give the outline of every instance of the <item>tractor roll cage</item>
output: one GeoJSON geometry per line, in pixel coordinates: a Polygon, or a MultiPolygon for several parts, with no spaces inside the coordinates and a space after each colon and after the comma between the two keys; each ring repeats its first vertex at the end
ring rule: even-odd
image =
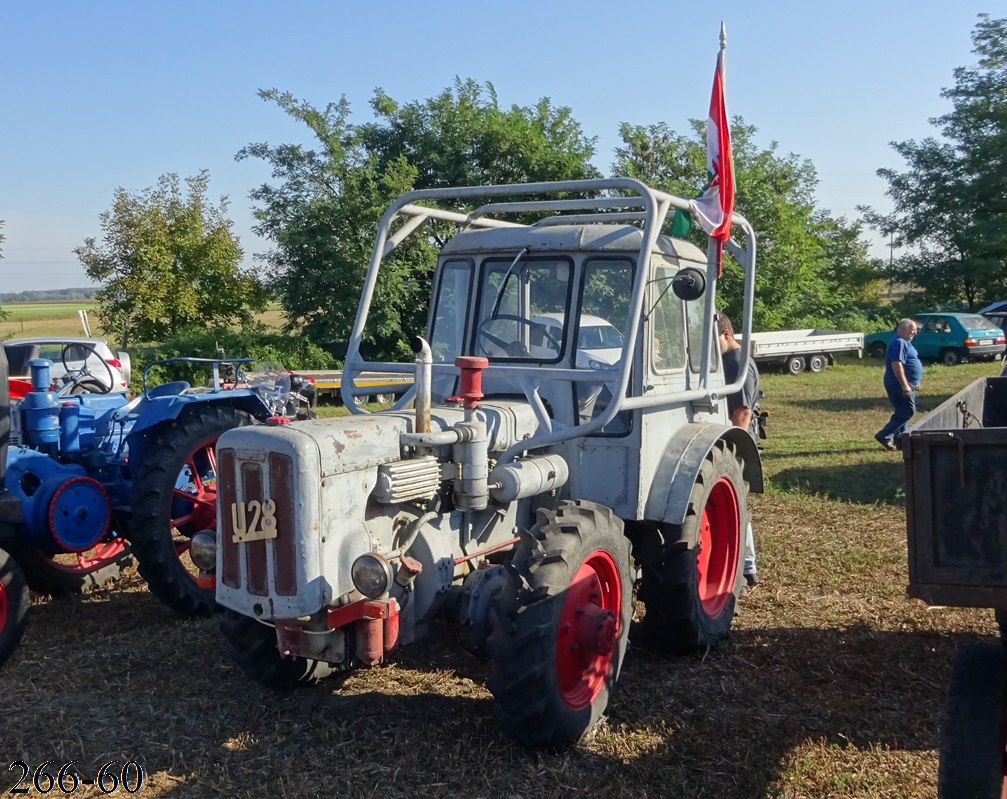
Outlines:
{"type": "MultiPolygon", "coordinates": [[[[341,391],[352,413],[365,413],[351,398],[367,392],[356,387],[353,380],[364,370],[411,374],[414,364],[364,361],[359,351],[382,260],[428,219],[455,222],[461,232],[472,228],[533,227],[556,225],[642,221],[642,242],[638,254],[621,360],[609,376],[593,370],[491,364],[485,371],[488,376],[505,377],[520,386],[537,417],[543,430],[509,448],[499,460],[505,464],[524,452],[593,433],[608,424],[620,410],[669,405],[690,401],[711,406],[720,398],[741,389],[751,356],[750,349],[745,346],[739,378],[730,385],[714,389],[709,388],[712,336],[704,334],[698,388],[673,393],[626,397],[649,275],[649,261],[662,226],[673,210],[689,210],[689,200],[655,190],[630,177],[605,179],[417,190],[401,196],[386,210],[379,225],[343,369],[341,391]],[[611,384],[612,400],[601,414],[587,422],[572,427],[554,426],[537,391],[541,380],[605,382],[611,384]],[[550,199],[486,203],[468,214],[424,206],[416,203],[455,201],[463,199],[623,191],[629,196],[580,199],[550,199]],[[516,223],[490,215],[539,212],[546,215],[532,225],[516,223]],[[405,219],[394,233],[389,232],[394,221],[401,216],[405,219]]],[[[756,240],[752,226],[736,212],[731,221],[746,233],[745,248],[732,240],[723,245],[744,270],[743,339],[750,342],[754,296],[756,240]]],[[[707,250],[707,284],[704,309],[704,331],[712,331],[716,306],[716,243],[710,238],[707,250]]],[[[460,371],[452,364],[433,364],[434,373],[448,374],[460,371]]],[[[396,402],[395,409],[402,409],[415,395],[415,385],[396,402]]]]}

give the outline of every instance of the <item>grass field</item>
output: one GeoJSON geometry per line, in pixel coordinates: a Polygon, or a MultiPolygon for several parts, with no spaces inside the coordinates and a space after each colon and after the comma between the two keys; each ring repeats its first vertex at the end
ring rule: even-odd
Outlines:
{"type": "MultiPolygon", "coordinates": [[[[115,339],[102,332],[99,319],[95,311],[96,304],[92,301],[82,300],[69,302],[42,302],[7,304],[2,306],[7,315],[6,319],[0,321],[0,339],[39,336],[84,336],[78,313],[79,309],[87,311],[93,336],[109,338],[110,343],[115,349],[115,339]]],[[[283,323],[282,311],[274,305],[256,317],[269,327],[280,328],[283,323]]]]}
{"type": "MultiPolygon", "coordinates": [[[[900,456],[880,449],[871,437],[891,412],[880,390],[881,369],[876,361],[845,361],[819,375],[763,377],[771,419],[764,460],[770,491],[752,499],[762,584],[744,599],[729,644],[703,658],[664,659],[639,646],[632,648],[606,718],[590,742],[561,755],[531,754],[508,742],[492,720],[485,665],[461,653],[447,629],[400,653],[393,664],[352,675],[340,692],[325,684],[293,694],[272,694],[251,683],[230,663],[214,620],[184,621],[156,602],[133,571],[119,584],[76,601],[38,601],[23,645],[0,677],[0,759],[77,761],[80,772],[92,775],[109,759],[138,760],[148,775],[143,797],[499,797],[506,799],[709,797],[717,799],[764,797],[934,797],[944,684],[956,645],[995,632],[991,612],[928,607],[906,597],[906,552],[900,456]]],[[[978,376],[996,374],[999,364],[974,364],[955,368],[927,367],[920,404],[928,410],[978,376]]],[[[82,787],[78,796],[99,795],[82,787]]]]}

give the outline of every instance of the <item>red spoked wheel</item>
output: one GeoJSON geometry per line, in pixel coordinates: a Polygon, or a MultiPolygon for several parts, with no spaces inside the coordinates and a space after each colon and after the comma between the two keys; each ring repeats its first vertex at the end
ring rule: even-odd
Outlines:
{"type": "Polygon", "coordinates": [[[26,625],[29,600],[27,581],[18,563],[9,553],[0,548],[0,667],[4,664],[21,640],[26,625]]]}
{"type": "Polygon", "coordinates": [[[637,555],[642,574],[638,597],[647,606],[642,625],[650,647],[673,653],[704,652],[720,643],[729,633],[737,600],[743,585],[743,538],[748,519],[747,506],[748,487],[743,476],[743,463],[732,444],[721,439],[707,454],[694,481],[684,521],[681,525],[660,525],[639,533],[641,537],[652,536],[654,540],[640,540],[637,555]]]}
{"type": "Polygon", "coordinates": [[[192,536],[200,530],[216,530],[216,496],[217,465],[214,447],[219,437],[228,430],[255,422],[249,414],[216,402],[195,404],[184,415],[164,426],[143,453],[143,461],[134,484],[134,510],[131,539],[140,572],[154,595],[181,614],[188,616],[207,616],[216,609],[214,591],[197,586],[198,571],[189,557],[192,536]]]}
{"type": "Polygon", "coordinates": [[[595,699],[602,688],[609,673],[619,634],[622,585],[619,573],[612,556],[607,551],[596,551],[580,566],[564,597],[557,638],[556,661],[557,682],[564,702],[571,710],[579,710],[589,705],[595,699]]]}
{"type": "Polygon", "coordinates": [[[120,577],[123,569],[132,564],[133,560],[130,546],[122,537],[111,537],[84,551],[49,555],[34,549],[18,547],[15,554],[25,574],[31,590],[43,595],[57,596],[67,594],[78,594],[88,589],[102,587],[107,583],[120,577]]]}
{"type": "Polygon", "coordinates": [[[740,527],[740,511],[736,493],[730,479],[721,476],[716,482],[710,492],[700,520],[698,549],[696,562],[699,596],[704,612],[713,619],[719,615],[732,595],[738,568],[741,540],[738,534],[740,527]]]}
{"type": "Polygon", "coordinates": [[[488,686],[495,698],[494,715],[508,735],[527,747],[561,750],[587,735],[606,708],[625,655],[632,612],[632,599],[629,543],[623,534],[623,523],[610,509],[585,501],[563,502],[554,510],[539,510],[539,524],[519,542],[493,612],[492,631],[485,646],[492,663],[488,686]]]}

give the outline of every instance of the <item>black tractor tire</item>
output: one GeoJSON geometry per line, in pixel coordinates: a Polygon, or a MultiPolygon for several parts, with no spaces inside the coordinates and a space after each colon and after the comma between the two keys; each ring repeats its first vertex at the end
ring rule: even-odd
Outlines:
{"type": "Polygon", "coordinates": [[[225,405],[208,404],[196,406],[159,431],[144,452],[143,462],[135,481],[131,540],[139,571],[156,597],[182,615],[191,617],[208,616],[217,609],[213,590],[199,587],[194,574],[189,570],[186,541],[202,529],[215,529],[216,475],[212,474],[205,453],[212,449],[220,435],[228,430],[255,423],[252,415],[225,405]],[[177,527],[171,524],[174,518],[181,518],[189,508],[178,509],[179,498],[173,493],[183,470],[190,460],[201,474],[200,481],[191,480],[185,486],[194,497],[198,496],[204,477],[215,482],[202,495],[207,504],[192,503],[192,509],[199,508],[202,519],[177,527]]]}
{"type": "Polygon", "coordinates": [[[882,342],[874,342],[870,347],[870,355],[876,358],[883,359],[886,355],[887,349],[887,345],[882,342]]]}
{"type": "Polygon", "coordinates": [[[827,367],[828,361],[825,355],[819,354],[809,355],[807,360],[808,370],[812,373],[820,373],[827,367]]]}
{"type": "Polygon", "coordinates": [[[324,662],[301,657],[287,657],[279,652],[274,628],[231,610],[226,610],[219,620],[219,627],[229,644],[229,652],[232,659],[249,678],[273,690],[290,690],[302,686],[312,685],[336,673],[336,668],[324,662]]]}
{"type": "Polygon", "coordinates": [[[54,597],[81,594],[89,590],[104,587],[107,583],[119,579],[123,570],[134,563],[130,545],[124,539],[116,539],[110,542],[100,543],[94,554],[94,564],[75,568],[71,562],[73,555],[60,556],[66,563],[59,561],[33,548],[10,545],[12,551],[26,577],[30,590],[41,595],[54,597]],[[104,557],[98,557],[103,549],[109,553],[104,557]]]}
{"type": "Polygon", "coordinates": [[[963,645],[957,650],[949,682],[940,740],[940,756],[938,772],[938,799],[1000,799],[1004,784],[1004,765],[1005,743],[1004,709],[1007,662],[1002,645],[984,642],[963,645]]]}
{"type": "Polygon", "coordinates": [[[800,375],[805,371],[806,363],[803,356],[790,356],[785,363],[785,370],[792,375],[800,375]]]}
{"type": "Polygon", "coordinates": [[[959,350],[952,348],[946,348],[940,352],[939,357],[941,363],[946,366],[956,366],[962,363],[964,359],[961,352],[959,350]]]}
{"type": "Polygon", "coordinates": [[[27,623],[27,617],[30,601],[27,580],[17,561],[7,552],[0,548],[0,668],[4,664],[20,643],[27,623]]]}
{"type": "Polygon", "coordinates": [[[494,697],[494,715],[508,736],[528,748],[560,751],[586,737],[607,707],[611,691],[618,678],[628,644],[628,633],[633,613],[630,545],[623,533],[623,523],[610,509],[585,501],[563,501],[556,510],[539,510],[539,523],[523,537],[508,567],[507,578],[494,605],[493,629],[486,643],[491,663],[488,687],[494,697]]]}
{"type": "Polygon", "coordinates": [[[647,534],[660,538],[639,547],[637,559],[642,571],[638,597],[647,606],[642,626],[651,649],[674,654],[702,653],[716,647],[727,637],[745,581],[743,577],[745,533],[749,519],[747,504],[748,486],[743,477],[743,461],[731,443],[721,440],[707,453],[693,485],[683,525],[665,525],[647,534]]]}

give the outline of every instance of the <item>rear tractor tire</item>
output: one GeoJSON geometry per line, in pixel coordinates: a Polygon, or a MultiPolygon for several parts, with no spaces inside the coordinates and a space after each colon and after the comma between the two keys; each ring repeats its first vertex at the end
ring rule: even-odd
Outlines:
{"type": "Polygon", "coordinates": [[[743,477],[743,462],[729,442],[719,441],[706,456],[692,489],[683,525],[668,525],[645,534],[662,537],[660,541],[640,546],[641,583],[638,597],[646,606],[643,627],[650,645],[659,650],[676,654],[704,652],[715,647],[728,636],[738,598],[744,584],[744,535],[748,521],[747,500],[748,486],[743,477]]]}
{"type": "Polygon", "coordinates": [[[188,554],[191,537],[200,530],[216,530],[216,459],[214,447],[221,434],[229,430],[254,423],[252,415],[227,406],[215,404],[198,406],[163,429],[148,446],[134,487],[134,511],[131,540],[141,576],[147,581],[150,591],[160,600],[184,616],[209,616],[216,608],[214,591],[197,586],[197,571],[188,554]]]}
{"type": "Polygon", "coordinates": [[[10,554],[0,548],[0,668],[17,647],[23,635],[27,622],[27,615],[30,602],[27,581],[25,576],[18,564],[10,554]]]}
{"type": "Polygon", "coordinates": [[[520,542],[495,605],[495,619],[486,647],[492,664],[487,686],[495,697],[494,714],[505,733],[528,748],[562,750],[586,737],[606,708],[625,656],[632,613],[632,579],[629,541],[624,537],[622,521],[608,508],[585,501],[563,501],[556,510],[538,510],[539,522],[520,542]]]}
{"type": "Polygon", "coordinates": [[[327,663],[302,657],[290,657],[282,655],[278,649],[276,634],[273,627],[227,609],[219,621],[219,628],[228,642],[231,658],[249,678],[273,690],[290,690],[302,686],[312,685],[332,675],[337,669],[327,663]]]}

